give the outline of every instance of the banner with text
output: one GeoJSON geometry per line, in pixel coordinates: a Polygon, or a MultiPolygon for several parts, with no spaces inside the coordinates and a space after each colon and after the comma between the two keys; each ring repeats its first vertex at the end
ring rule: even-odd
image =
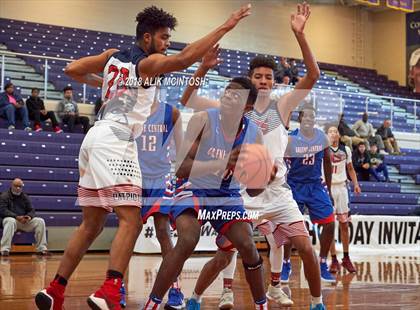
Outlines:
{"type": "MultiPolygon", "coordinates": [[[[372,216],[354,215],[350,224],[350,246],[353,253],[387,251],[402,251],[417,252],[420,256],[420,217],[416,216],[372,216]]],[[[138,253],[160,253],[160,246],[156,237],[156,233],[152,218],[150,218],[147,223],[143,226],[143,230],[136,243],[134,251],[138,253]]],[[[201,233],[200,240],[195,251],[216,251],[215,239],[218,233],[207,222],[201,229],[201,233]]],[[[319,231],[318,227],[311,224],[307,217],[306,222],[312,243],[319,250],[319,231]]],[[[337,250],[341,252],[341,244],[337,228],[336,230],[337,250]]],[[[177,239],[176,231],[171,233],[174,245],[177,239]]]]}

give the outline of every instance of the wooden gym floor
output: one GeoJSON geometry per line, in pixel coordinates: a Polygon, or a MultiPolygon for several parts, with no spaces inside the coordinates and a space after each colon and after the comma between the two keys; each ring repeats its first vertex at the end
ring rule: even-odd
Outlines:
{"type": "MultiPolygon", "coordinates": [[[[382,255],[374,256],[353,256],[358,270],[357,274],[340,274],[336,285],[323,285],[323,291],[324,301],[329,309],[393,309],[416,310],[420,309],[420,254],[416,256],[402,256],[398,257],[382,255]]],[[[45,258],[39,258],[32,255],[13,255],[8,258],[1,258],[0,265],[0,309],[12,310],[17,309],[35,309],[33,298],[37,291],[44,287],[53,277],[57,268],[61,254],[56,254],[51,257],[45,258]]],[[[103,280],[105,271],[107,267],[108,254],[88,254],[84,259],[73,276],[66,291],[65,309],[88,309],[85,301],[87,296],[96,290],[103,280]]],[[[140,255],[134,255],[131,260],[127,277],[128,287],[128,309],[139,309],[144,304],[153,284],[160,262],[160,256],[140,255]]],[[[309,292],[302,273],[300,260],[296,257],[292,257],[293,273],[289,286],[284,286],[284,290],[291,295],[296,304],[290,309],[309,309],[309,292]]],[[[201,268],[211,256],[195,256],[186,262],[181,279],[181,286],[186,297],[190,295],[201,268]]],[[[253,309],[252,302],[240,261],[238,258],[238,268],[236,272],[234,284],[235,300],[235,309],[253,309]]],[[[201,309],[217,309],[218,299],[222,285],[221,277],[206,292],[201,309]]],[[[268,280],[269,274],[268,260],[265,256],[265,268],[268,280]]],[[[281,309],[277,305],[270,303],[270,309],[281,309]]]]}

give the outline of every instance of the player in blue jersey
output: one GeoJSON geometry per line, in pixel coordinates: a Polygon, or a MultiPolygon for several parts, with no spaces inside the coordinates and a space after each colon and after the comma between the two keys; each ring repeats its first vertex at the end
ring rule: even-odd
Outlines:
{"type": "Polygon", "coordinates": [[[205,53],[238,24],[238,22],[250,14],[250,4],[235,12],[220,26],[202,38],[186,46],[180,53],[167,56],[166,52],[170,44],[171,31],[175,28],[177,21],[172,15],[154,6],[148,7],[137,15],[136,42],[131,48],[123,51],[110,49],[98,55],[81,58],[69,64],[64,72],[76,81],[97,87],[102,86],[104,109],[100,119],[84,138],[79,155],[79,168],[80,176],[78,192],[79,202],[83,209],[83,222],[70,239],[62,258],[54,279],[47,288],[38,293],[35,298],[37,308],[44,310],[62,310],[64,301],[64,293],[67,282],[87,250],[102,230],[108,214],[115,211],[120,222],[110,249],[109,264],[104,285],[88,298],[89,306],[95,309],[122,309],[120,304],[122,279],[128,265],[137,238],[142,227],[140,219],[141,197],[141,177],[135,140],[141,133],[142,127],[150,113],[150,109],[159,89],[147,81],[154,81],[163,74],[185,69],[203,57],[205,53]],[[141,78],[141,83],[130,88],[125,84],[127,80],[137,80],[141,78]]]}
{"type": "MultiPolygon", "coordinates": [[[[200,224],[198,214],[206,214],[213,219],[209,221],[217,232],[227,237],[238,250],[242,257],[246,278],[251,289],[254,301],[257,309],[267,309],[267,303],[264,290],[262,260],[258,253],[252,238],[252,229],[247,218],[240,192],[240,185],[231,173],[239,157],[244,155],[240,151],[242,145],[248,143],[262,143],[261,134],[257,126],[243,115],[248,111],[252,110],[257,94],[256,89],[248,78],[234,78],[226,88],[220,100],[220,109],[210,109],[194,114],[189,123],[183,145],[177,161],[177,176],[181,178],[189,177],[191,194],[175,200],[172,215],[175,219],[178,233],[178,240],[174,248],[164,259],[159,270],[150,298],[144,309],[151,309],[160,303],[171,282],[181,271],[184,263],[190,256],[199,240],[201,223],[207,221],[207,215],[200,224]],[[219,212],[225,214],[217,216],[219,212]]],[[[258,189],[247,189],[252,196],[262,191],[258,189]]]]}
{"type": "MultiPolygon", "coordinates": [[[[334,211],[330,194],[332,170],[328,139],[323,131],[314,127],[315,123],[315,110],[311,103],[305,103],[299,113],[300,128],[296,129],[290,134],[288,147],[286,153],[289,158],[290,168],[287,177],[287,182],[290,186],[293,192],[293,196],[303,213],[305,205],[307,207],[312,223],[322,226],[322,232],[320,238],[320,257],[321,279],[327,282],[335,282],[335,278],[328,272],[327,259],[329,249],[334,236],[334,211]],[[326,186],[322,183],[322,170],[324,170],[324,174],[326,186]]],[[[282,282],[288,283],[291,272],[290,254],[291,250],[290,245],[286,245],[284,252],[284,259],[281,278],[282,282]]]]}
{"type": "MultiPolygon", "coordinates": [[[[182,141],[182,122],[180,113],[178,109],[171,105],[162,103],[156,100],[152,106],[150,115],[144,124],[142,134],[137,140],[140,167],[142,174],[142,198],[143,200],[141,214],[144,225],[149,217],[153,217],[156,234],[156,236],[161,247],[162,258],[173,248],[171,237],[169,215],[170,211],[173,193],[172,188],[171,164],[170,160],[171,142],[175,141],[175,150],[178,151],[182,141]]],[[[181,292],[177,279],[173,284],[168,295],[168,301],[164,308],[168,309],[183,309],[185,305],[183,294],[181,292]]]]}

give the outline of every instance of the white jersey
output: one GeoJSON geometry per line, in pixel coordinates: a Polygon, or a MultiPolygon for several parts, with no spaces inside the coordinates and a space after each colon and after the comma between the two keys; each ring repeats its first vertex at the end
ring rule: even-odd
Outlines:
{"type": "Polygon", "coordinates": [[[276,177],[281,183],[285,182],[285,178],[287,171],[287,167],[284,158],[288,142],[288,133],[278,112],[277,107],[277,101],[271,101],[267,109],[262,114],[254,110],[247,113],[247,117],[248,117],[257,124],[262,131],[263,135],[263,141],[273,159],[278,170],[276,177]]]}
{"type": "Polygon", "coordinates": [[[142,49],[135,45],[130,49],[117,52],[110,57],[104,69],[102,91],[102,97],[104,104],[98,115],[99,120],[113,121],[126,126],[135,138],[141,135],[143,125],[150,113],[152,103],[157,99],[158,90],[156,84],[147,88],[138,85],[139,77],[137,70],[137,66],[140,61],[148,56],[142,49]]]}
{"type": "Polygon", "coordinates": [[[339,147],[334,147],[330,146],[330,152],[332,167],[332,184],[338,184],[346,182],[347,178],[347,174],[346,169],[347,164],[352,162],[352,156],[350,148],[341,144],[339,147]]]}

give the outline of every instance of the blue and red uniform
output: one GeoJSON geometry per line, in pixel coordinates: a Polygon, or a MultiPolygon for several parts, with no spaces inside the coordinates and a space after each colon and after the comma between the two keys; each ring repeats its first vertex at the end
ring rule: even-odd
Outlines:
{"type": "Polygon", "coordinates": [[[149,217],[156,213],[169,215],[171,207],[172,192],[171,191],[171,177],[170,172],[171,168],[170,155],[170,149],[173,125],[173,107],[168,104],[159,103],[158,107],[154,113],[150,115],[144,124],[142,134],[137,140],[140,166],[142,174],[142,197],[143,201],[142,210],[142,217],[144,224],[149,217]]]}
{"type": "Polygon", "coordinates": [[[305,205],[308,209],[312,223],[324,224],[329,223],[334,221],[334,209],[326,186],[322,181],[322,175],[324,151],[329,145],[328,141],[325,135],[321,130],[314,128],[314,136],[310,139],[306,138],[298,128],[290,133],[291,140],[288,147],[289,165],[290,165],[287,177],[287,182],[290,186],[292,190],[294,198],[303,214],[305,205]]]}
{"type": "MultiPolygon", "coordinates": [[[[237,221],[248,221],[243,219],[246,213],[243,200],[240,193],[240,185],[233,175],[223,178],[223,171],[209,173],[202,176],[189,178],[190,185],[187,190],[180,193],[175,197],[171,213],[174,220],[186,210],[193,209],[198,214],[200,209],[208,214],[215,214],[218,210],[227,211],[231,214],[236,214],[235,218],[229,219],[207,219],[210,223],[217,232],[224,234],[231,224],[237,221]]],[[[242,127],[236,138],[229,141],[224,134],[220,121],[220,109],[207,109],[210,132],[209,136],[201,140],[196,155],[195,160],[202,161],[207,161],[225,159],[233,149],[243,144],[248,144],[255,143],[258,131],[257,125],[245,117],[243,118],[242,127]]],[[[203,219],[201,224],[204,224],[207,220],[203,219]]]]}

